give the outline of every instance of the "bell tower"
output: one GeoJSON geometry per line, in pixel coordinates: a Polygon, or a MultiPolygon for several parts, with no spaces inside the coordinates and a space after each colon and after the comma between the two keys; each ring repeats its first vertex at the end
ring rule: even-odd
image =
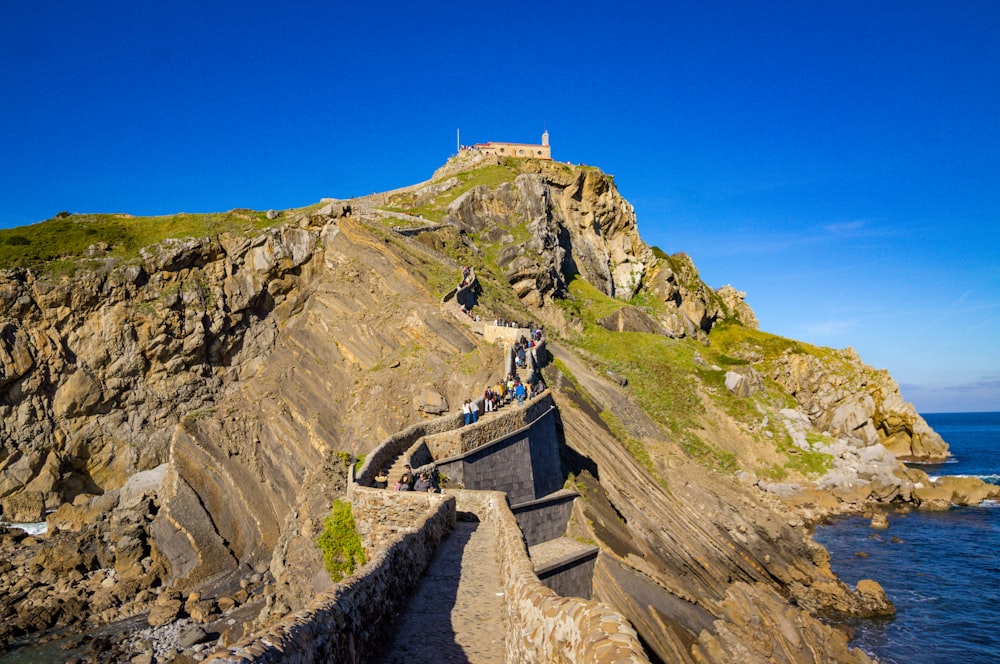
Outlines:
{"type": "Polygon", "coordinates": [[[549,135],[547,129],[543,132],[541,140],[542,147],[543,146],[549,147],[549,135]]]}

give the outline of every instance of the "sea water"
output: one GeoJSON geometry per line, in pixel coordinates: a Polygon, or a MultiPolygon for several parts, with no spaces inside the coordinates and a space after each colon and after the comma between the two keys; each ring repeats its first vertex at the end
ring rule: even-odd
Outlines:
{"type": "MultiPolygon", "coordinates": [[[[1000,630],[996,625],[996,612],[1000,604],[1000,505],[987,502],[984,506],[956,508],[943,512],[888,513],[889,529],[871,530],[868,518],[849,518],[816,529],[815,539],[829,549],[832,569],[851,586],[864,577],[879,581],[897,608],[895,618],[851,622],[857,636],[852,643],[883,662],[899,664],[918,664],[944,662],[1000,662],[1000,630]]],[[[942,464],[918,466],[933,477],[943,475],[969,475],[1000,485],[1000,413],[974,413],[924,414],[926,420],[949,444],[953,458],[942,464]]]]}

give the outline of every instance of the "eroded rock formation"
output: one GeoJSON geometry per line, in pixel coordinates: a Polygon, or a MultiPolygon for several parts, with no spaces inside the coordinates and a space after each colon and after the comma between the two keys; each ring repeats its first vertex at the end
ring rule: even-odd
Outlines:
{"type": "MultiPolygon", "coordinates": [[[[100,250],[71,278],[18,270],[0,274],[0,502],[5,520],[38,520],[49,514],[50,536],[29,539],[15,531],[0,537],[3,638],[84,622],[105,623],[141,613],[157,626],[187,621],[222,631],[222,643],[295,610],[330,585],[314,545],[330,502],[343,491],[345,465],[383,438],[422,417],[448,411],[495,378],[500,352],[441,299],[440,285],[460,276],[456,254],[480,256],[476,274],[502,274],[520,310],[505,302],[483,315],[538,316],[570,334],[583,324],[554,303],[578,277],[605,295],[633,302],[600,319],[605,330],[708,343],[712,328],[723,321],[756,330],[757,322],[739,290],[705,286],[688,256],[661,256],[641,242],[632,208],[597,169],[528,162],[511,182],[472,188],[454,199],[422,238],[389,230],[372,198],[274,217],[284,223],[264,232],[171,240],[146,249],[136,261],[117,263],[100,250]]],[[[764,426],[711,408],[698,433],[734,455],[739,472],[699,466],[631,396],[627,374],[597,370],[568,347],[556,354],[590,396],[565,377],[553,376],[567,448],[567,468],[588,500],[575,525],[577,536],[600,543],[610,562],[599,570],[595,592],[628,615],[657,656],[667,661],[866,661],[816,614],[883,615],[889,608],[875,583],[852,590],[831,575],[823,549],[809,540],[805,520],[839,511],[823,499],[860,508],[891,499],[937,506],[991,496],[980,486],[937,482],[901,467],[897,458],[941,459],[947,447],[902,398],[888,374],[866,368],[852,352],[788,353],[773,363],[749,346],[727,370],[694,360],[705,374],[688,382],[710,406],[714,389],[744,400],[774,383],[794,398],[795,407],[762,416],[780,423],[794,445],[835,458],[827,473],[800,485],[753,475],[780,458],[753,436],[764,426]],[[651,451],[648,467],[626,454],[604,411],[651,451]]],[[[414,205],[429,205],[460,186],[463,169],[483,164],[455,164],[437,181],[407,189],[414,205]]]]}

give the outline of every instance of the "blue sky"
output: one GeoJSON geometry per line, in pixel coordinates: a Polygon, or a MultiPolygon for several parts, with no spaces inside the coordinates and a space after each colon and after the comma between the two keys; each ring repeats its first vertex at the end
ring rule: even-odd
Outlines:
{"type": "Polygon", "coordinates": [[[622,193],[635,205],[643,238],[668,252],[688,252],[710,285],[741,288],[767,331],[823,345],[856,348],[867,363],[890,371],[920,411],[1000,410],[1000,4],[992,0],[879,2],[358,3],[170,2],[37,2],[0,7],[0,227],[34,223],[62,211],[146,214],[302,206],[325,196],[348,197],[421,181],[454,152],[456,127],[465,143],[499,140],[535,142],[547,126],[556,159],[597,165],[615,176],[622,193]]]}

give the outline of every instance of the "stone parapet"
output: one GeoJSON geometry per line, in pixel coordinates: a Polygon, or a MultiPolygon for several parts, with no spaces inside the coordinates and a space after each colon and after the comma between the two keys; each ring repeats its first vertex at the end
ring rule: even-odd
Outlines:
{"type": "MultiPolygon", "coordinates": [[[[369,454],[358,474],[358,482],[367,485],[379,467],[378,462],[384,463],[383,458],[390,462],[400,455],[418,449],[414,444],[422,437],[434,461],[458,456],[500,439],[527,427],[555,407],[550,393],[546,391],[537,397],[526,401],[525,406],[507,405],[494,416],[482,416],[476,424],[464,426],[461,413],[437,418],[453,425],[443,431],[436,420],[419,423],[389,438],[369,454]]],[[[427,460],[413,458],[409,460],[413,468],[425,465],[427,460]]],[[[482,399],[477,399],[481,413],[483,413],[482,399]]]]}
{"type": "Polygon", "coordinates": [[[386,546],[374,549],[371,560],[355,574],[315,599],[310,606],[241,642],[213,655],[208,661],[219,664],[245,664],[355,662],[368,661],[366,654],[375,652],[391,632],[393,622],[389,618],[402,609],[403,600],[411,595],[441,540],[452,530],[455,522],[455,499],[450,496],[423,494],[407,495],[354,485],[350,490],[350,497],[369,533],[381,532],[388,538],[386,546]],[[402,527],[399,522],[411,516],[415,519],[408,528],[402,527]],[[387,510],[382,521],[374,514],[381,509],[387,510]]]}
{"type": "Polygon", "coordinates": [[[506,661],[510,663],[524,662],[597,663],[628,662],[649,664],[636,632],[626,618],[613,609],[601,603],[576,597],[561,597],[542,583],[535,574],[517,521],[507,504],[505,493],[490,491],[455,491],[456,509],[474,513],[484,522],[489,522],[496,531],[498,563],[503,584],[506,622],[506,661]]]}
{"type": "Polygon", "coordinates": [[[464,421],[462,413],[459,412],[416,423],[407,428],[388,437],[367,455],[365,461],[357,473],[356,482],[364,486],[371,486],[378,471],[390,467],[392,463],[414,445],[420,438],[445,432],[462,427],[464,421]]]}
{"type": "Polygon", "coordinates": [[[530,337],[531,331],[529,328],[497,325],[493,322],[487,322],[483,327],[483,339],[489,342],[494,342],[501,341],[506,345],[511,346],[521,339],[530,337]]]}

